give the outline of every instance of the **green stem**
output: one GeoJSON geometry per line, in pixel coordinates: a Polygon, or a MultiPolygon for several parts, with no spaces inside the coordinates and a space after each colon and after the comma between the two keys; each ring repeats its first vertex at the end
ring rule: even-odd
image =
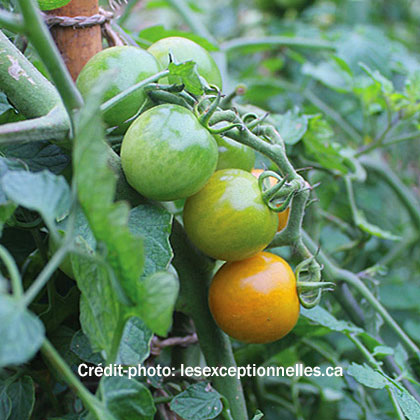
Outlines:
{"type": "Polygon", "coordinates": [[[156,397],[153,399],[155,404],[155,405],[162,404],[170,403],[174,397],[172,396],[165,396],[163,397],[156,397]]]}
{"type": "Polygon", "coordinates": [[[65,257],[68,251],[68,246],[62,246],[57,251],[32,284],[28,289],[25,294],[23,300],[24,305],[27,306],[32,302],[48,281],[51,277],[54,272],[58,267],[61,263],[65,257]]]}
{"type": "MultiPolygon", "coordinates": [[[[393,329],[400,339],[405,345],[415,356],[420,357],[420,350],[417,346],[401,328],[388,312],[359,278],[357,275],[347,270],[339,268],[333,264],[329,258],[321,251],[317,254],[317,259],[324,267],[325,276],[329,278],[329,280],[341,280],[353,286],[371,305],[382,317],[391,329],[393,329]]],[[[310,237],[303,231],[303,239],[306,245],[313,254],[317,251],[317,247],[310,237]]]]}
{"type": "Polygon", "coordinates": [[[6,94],[15,107],[27,118],[33,118],[45,116],[56,107],[62,105],[61,100],[55,88],[27,59],[4,34],[0,30],[0,84],[1,88],[6,94]]]}
{"type": "MultiPolygon", "coordinates": [[[[207,299],[207,287],[213,272],[213,264],[195,249],[188,240],[181,226],[175,221],[171,241],[175,255],[173,263],[179,274],[181,285],[181,289],[178,309],[193,318],[202,351],[209,366],[236,366],[229,337],[216,326],[209,309],[207,299]]],[[[215,387],[228,401],[232,415],[235,420],[247,420],[248,418],[241,382],[237,377],[214,377],[213,382],[215,387]]]]}
{"type": "Polygon", "coordinates": [[[268,36],[256,39],[254,38],[239,38],[227,41],[221,44],[221,49],[227,53],[229,53],[235,50],[252,47],[255,47],[259,49],[266,49],[284,47],[286,46],[291,47],[299,47],[318,50],[337,50],[334,44],[326,41],[309,39],[307,38],[294,37],[276,36],[268,36]]]}
{"type": "Polygon", "coordinates": [[[169,71],[167,69],[147,78],[120,93],[115,96],[101,105],[101,111],[105,113],[105,112],[109,112],[124,99],[135,92],[143,88],[149,84],[154,82],[168,75],[169,71]]]}
{"type": "Polygon", "coordinates": [[[3,27],[8,30],[16,33],[20,33],[23,32],[24,28],[23,22],[21,18],[17,15],[13,13],[9,12],[5,10],[0,10],[0,27],[3,27]]]}
{"type": "Polygon", "coordinates": [[[52,78],[58,91],[59,91],[69,115],[72,118],[74,110],[81,108],[83,104],[83,100],[65,65],[48,29],[44,23],[37,7],[37,2],[25,0],[18,0],[24,21],[25,31],[29,39],[46,67],[52,78]]]}
{"type": "Polygon", "coordinates": [[[404,134],[400,136],[391,138],[387,141],[382,144],[383,147],[398,144],[405,141],[419,139],[420,137],[420,131],[417,131],[405,134],[404,134]]]}
{"type": "Polygon", "coordinates": [[[46,338],[41,348],[41,351],[51,364],[53,365],[79,397],[85,406],[87,408],[99,418],[100,418],[100,403],[84,386],[69,367],[49,341],[46,338]]]}
{"type": "Polygon", "coordinates": [[[23,294],[23,290],[21,278],[20,274],[14,259],[7,249],[0,244],[0,258],[5,265],[11,278],[11,282],[14,296],[20,299],[23,294]]]}

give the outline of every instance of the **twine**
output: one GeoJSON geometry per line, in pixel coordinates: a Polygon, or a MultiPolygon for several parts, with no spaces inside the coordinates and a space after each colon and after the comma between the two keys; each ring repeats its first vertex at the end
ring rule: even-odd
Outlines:
{"type": "Polygon", "coordinates": [[[104,25],[110,22],[114,16],[113,13],[100,8],[99,13],[91,16],[78,16],[74,17],[62,16],[49,15],[44,13],[43,16],[44,20],[48,27],[60,26],[61,27],[73,27],[74,29],[81,28],[86,28],[98,25],[104,25]]]}

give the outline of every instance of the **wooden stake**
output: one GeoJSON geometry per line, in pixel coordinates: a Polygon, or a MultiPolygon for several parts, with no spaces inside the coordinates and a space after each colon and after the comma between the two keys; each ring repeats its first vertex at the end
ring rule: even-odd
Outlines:
{"type": "MultiPolygon", "coordinates": [[[[83,67],[92,56],[102,50],[101,26],[97,25],[96,26],[85,28],[79,28],[55,26],[51,30],[51,32],[73,79],[75,80],[83,67]]],[[[73,17],[78,16],[91,16],[99,13],[99,0],[72,0],[69,4],[61,8],[47,12],[52,15],[73,17]]]]}

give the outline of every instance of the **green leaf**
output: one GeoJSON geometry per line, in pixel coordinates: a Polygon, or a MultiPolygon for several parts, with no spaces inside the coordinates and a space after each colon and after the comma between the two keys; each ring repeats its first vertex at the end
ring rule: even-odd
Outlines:
{"type": "Polygon", "coordinates": [[[210,52],[215,51],[219,51],[219,47],[207,40],[207,39],[193,33],[170,29],[166,29],[163,25],[156,25],[143,29],[139,34],[139,38],[147,40],[153,43],[163,38],[172,37],[181,37],[189,39],[197,43],[210,52]]]}
{"type": "Polygon", "coordinates": [[[0,387],[0,417],[1,419],[5,419],[7,420],[11,412],[12,408],[12,403],[5,391],[5,387],[0,387]]]}
{"type": "Polygon", "coordinates": [[[79,114],[76,129],[76,135],[73,154],[74,177],[77,188],[79,200],[97,241],[102,243],[104,256],[114,271],[119,284],[124,291],[126,300],[134,304],[140,302],[139,287],[139,280],[142,273],[144,260],[142,239],[129,232],[128,225],[129,208],[126,202],[113,202],[116,186],[116,175],[109,167],[109,159],[113,152],[106,144],[104,140],[104,130],[99,109],[102,98],[103,91],[106,87],[110,76],[106,75],[97,85],[92,94],[86,101],[85,107],[79,114]]]}
{"type": "Polygon", "coordinates": [[[118,300],[110,277],[112,272],[103,264],[98,264],[98,262],[83,256],[72,254],[71,259],[73,269],[78,287],[82,293],[80,301],[80,320],[83,331],[89,339],[93,352],[105,351],[108,356],[111,350],[114,334],[118,332],[121,327],[120,322],[120,304],[118,300]]]}
{"type": "Polygon", "coordinates": [[[38,211],[50,228],[54,225],[55,220],[61,218],[67,214],[70,207],[71,199],[70,189],[64,177],[55,175],[48,171],[34,173],[23,171],[8,171],[1,179],[1,186],[8,199],[18,204],[31,210],[38,211]]]}
{"type": "Polygon", "coordinates": [[[142,288],[142,300],[137,310],[141,318],[150,329],[160,336],[165,336],[171,327],[172,321],[172,317],[175,304],[179,291],[179,282],[177,277],[173,274],[169,272],[157,272],[142,280],[141,284],[142,288]]]}
{"type": "Polygon", "coordinates": [[[385,386],[391,384],[384,376],[377,372],[367,365],[360,365],[353,362],[348,369],[348,374],[354,377],[361,384],[370,388],[379,389],[383,389],[385,386]]]}
{"type": "Polygon", "coordinates": [[[353,325],[346,321],[338,320],[326,310],[319,306],[314,307],[316,308],[309,309],[301,308],[301,314],[312,321],[333,331],[342,332],[362,332],[363,330],[353,325]]]}
{"type": "Polygon", "coordinates": [[[2,92],[0,92],[0,116],[9,111],[14,109],[13,107],[8,100],[6,94],[2,92]]]}
{"type": "Polygon", "coordinates": [[[59,8],[68,4],[71,0],[38,0],[39,6],[41,10],[51,10],[59,8]]]}
{"type": "Polygon", "coordinates": [[[420,70],[417,70],[410,74],[406,81],[405,86],[405,93],[411,103],[415,103],[420,100],[420,70]]]}
{"type": "Polygon", "coordinates": [[[297,107],[292,110],[288,110],[284,115],[278,114],[274,114],[270,116],[281,136],[286,144],[294,145],[303,137],[307,130],[308,126],[308,117],[305,115],[299,115],[299,111],[297,107]]]}
{"type": "Polygon", "coordinates": [[[170,76],[177,76],[181,78],[186,90],[195,95],[201,95],[204,93],[202,81],[203,79],[199,75],[195,61],[188,61],[181,63],[177,63],[173,61],[168,64],[168,69],[170,73],[170,76]]]}
{"type": "Polygon", "coordinates": [[[8,145],[2,149],[5,155],[9,158],[14,158],[18,159],[26,164],[30,171],[34,172],[38,172],[44,169],[47,169],[55,174],[59,174],[67,167],[70,162],[70,157],[58,146],[46,141],[47,142],[34,142],[23,144],[8,145]]]}
{"type": "Polygon", "coordinates": [[[221,400],[221,396],[218,392],[211,388],[211,385],[203,382],[189,386],[186,390],[174,397],[170,404],[170,409],[185,420],[204,420],[216,418],[221,412],[223,408],[221,400]]]}
{"type": "Polygon", "coordinates": [[[394,388],[396,397],[399,404],[406,417],[410,420],[416,420],[420,419],[420,406],[419,402],[412,397],[406,390],[401,391],[400,389],[394,388]]]}
{"type": "Polygon", "coordinates": [[[70,346],[70,350],[78,356],[82,361],[93,364],[97,365],[104,362],[102,356],[98,353],[93,351],[90,343],[88,338],[81,329],[74,334],[70,346]]]}
{"type": "Polygon", "coordinates": [[[373,236],[383,239],[398,241],[402,238],[380,228],[379,227],[368,222],[365,217],[363,211],[358,210],[354,216],[355,218],[355,224],[363,231],[373,236]]]}
{"type": "Polygon", "coordinates": [[[327,61],[322,61],[315,65],[309,62],[305,63],[302,68],[302,73],[311,76],[326,86],[339,92],[347,92],[351,91],[353,79],[351,73],[348,68],[347,69],[342,65],[343,61],[337,57],[336,60],[330,59],[327,61]]]}
{"type": "Polygon", "coordinates": [[[40,348],[44,340],[44,327],[40,320],[17,301],[8,296],[0,296],[0,367],[11,365],[16,365],[24,363],[31,359],[40,348]]]}
{"type": "Polygon", "coordinates": [[[252,418],[252,420],[259,420],[264,417],[264,414],[259,410],[257,410],[255,414],[252,418]]]}
{"type": "Polygon", "coordinates": [[[391,81],[384,76],[377,70],[371,70],[367,65],[363,63],[359,63],[360,66],[369,76],[377,85],[379,87],[380,87],[382,93],[387,96],[391,95],[394,91],[394,87],[391,81]]]}
{"type": "Polygon", "coordinates": [[[378,357],[378,356],[381,357],[390,356],[394,355],[394,351],[391,347],[380,345],[381,346],[376,346],[374,349],[373,356],[378,357]]]}
{"type": "Polygon", "coordinates": [[[116,419],[121,420],[153,420],[156,409],[154,405],[153,398],[148,388],[141,383],[126,377],[111,376],[109,377],[103,377],[100,384],[100,388],[104,403],[109,412],[111,412],[116,419]]]}
{"type": "Polygon", "coordinates": [[[31,417],[35,402],[35,392],[34,383],[31,377],[27,376],[24,376],[7,386],[6,392],[12,404],[12,409],[7,420],[29,420],[31,417]]]}
{"type": "Polygon", "coordinates": [[[309,155],[324,167],[331,170],[337,170],[342,173],[345,174],[349,171],[344,162],[346,158],[341,153],[341,146],[333,141],[334,133],[330,125],[319,116],[318,116],[311,119],[309,123],[309,128],[308,130],[303,138],[304,143],[309,155]]]}
{"type": "Polygon", "coordinates": [[[148,276],[158,271],[162,271],[167,269],[173,257],[172,249],[170,245],[169,238],[171,232],[173,216],[164,209],[149,204],[145,204],[132,209],[130,213],[128,225],[130,230],[134,235],[142,237],[144,241],[145,257],[145,261],[143,277],[148,276]]]}
{"type": "Polygon", "coordinates": [[[142,320],[136,317],[132,317],[126,322],[120,343],[118,355],[115,363],[125,365],[134,366],[142,364],[150,355],[150,346],[153,335],[152,331],[148,328],[146,326],[142,320]]]}

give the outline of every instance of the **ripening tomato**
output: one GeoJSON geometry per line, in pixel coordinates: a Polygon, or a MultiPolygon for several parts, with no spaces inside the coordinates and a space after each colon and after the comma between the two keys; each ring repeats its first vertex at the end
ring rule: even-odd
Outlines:
{"type": "Polygon", "coordinates": [[[275,235],[278,223],[277,215],[265,204],[256,178],[248,172],[238,169],[227,169],[216,171],[205,186],[196,194],[186,200],[183,213],[184,227],[189,238],[202,252],[216,259],[231,261],[245,259],[264,249],[271,241],[275,235]]]}
{"type": "Polygon", "coordinates": [[[219,327],[231,337],[246,343],[267,343],[280,339],[292,330],[298,320],[300,307],[296,284],[296,278],[289,264],[282,258],[267,252],[261,252],[245,260],[225,263],[214,276],[209,291],[209,307],[214,318],[219,327]]]}
{"type": "MultiPolygon", "coordinates": [[[[279,232],[284,229],[287,225],[290,211],[290,207],[287,207],[285,210],[278,213],[278,218],[279,222],[277,230],[279,232]]],[[[251,173],[257,178],[265,171],[261,169],[253,169],[251,173]]],[[[269,178],[271,186],[274,186],[277,182],[276,178],[271,177],[269,178]]]]}
{"type": "MultiPolygon", "coordinates": [[[[177,62],[194,61],[197,65],[198,72],[209,84],[213,84],[222,89],[222,78],[216,63],[208,51],[195,42],[183,37],[167,37],[159,40],[149,47],[148,50],[159,62],[163,68],[167,68],[169,61],[169,53],[171,53],[173,57],[177,62]]],[[[168,78],[170,83],[179,83],[179,78],[172,76],[168,78]]]]}
{"type": "MultiPolygon", "coordinates": [[[[149,53],[143,49],[132,46],[117,46],[102,50],[90,59],[80,73],[77,79],[77,86],[85,99],[106,71],[114,71],[115,73],[105,92],[103,100],[105,102],[125,90],[147,78],[157,73],[161,70],[160,66],[156,59],[149,53]]],[[[135,115],[148,98],[142,88],[128,96],[112,109],[104,114],[104,120],[107,125],[111,127],[120,125],[127,120],[135,115]]]]}
{"type": "Polygon", "coordinates": [[[186,198],[198,192],[205,184],[214,172],[217,162],[217,144],[214,138],[207,129],[203,127],[193,113],[182,106],[171,104],[164,104],[152,108],[141,114],[131,125],[124,137],[121,149],[121,159],[122,167],[128,182],[139,193],[148,198],[160,201],[171,201],[186,198]]]}

